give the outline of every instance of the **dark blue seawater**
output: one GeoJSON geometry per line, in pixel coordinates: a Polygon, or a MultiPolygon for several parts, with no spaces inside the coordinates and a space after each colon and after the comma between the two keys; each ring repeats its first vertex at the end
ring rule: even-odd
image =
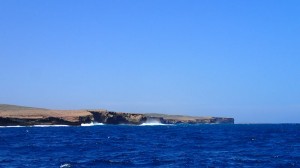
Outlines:
{"type": "Polygon", "coordinates": [[[94,167],[285,167],[300,167],[300,125],[296,124],[275,124],[243,125],[237,124],[235,125],[198,125],[142,126],[110,125],[87,127],[42,127],[0,128],[0,167],[94,167]]]}

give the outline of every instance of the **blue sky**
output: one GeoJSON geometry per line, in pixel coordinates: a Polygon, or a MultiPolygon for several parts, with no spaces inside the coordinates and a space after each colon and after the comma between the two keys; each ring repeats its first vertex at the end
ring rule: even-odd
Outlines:
{"type": "Polygon", "coordinates": [[[234,117],[238,123],[259,122],[269,123],[286,122],[300,122],[300,1],[259,0],[247,1],[234,0],[180,1],[166,0],[124,1],[109,0],[95,1],[25,1],[4,0],[0,2],[0,103],[14,104],[59,109],[105,108],[109,110],[131,112],[150,112],[204,116],[217,116],[234,117]]]}

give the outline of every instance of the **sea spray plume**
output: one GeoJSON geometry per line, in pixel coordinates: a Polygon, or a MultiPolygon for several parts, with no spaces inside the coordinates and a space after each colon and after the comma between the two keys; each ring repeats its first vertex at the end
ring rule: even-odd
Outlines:
{"type": "Polygon", "coordinates": [[[161,125],[165,125],[167,124],[163,124],[160,119],[161,118],[148,117],[145,123],[142,123],[141,126],[154,126],[161,125]]]}

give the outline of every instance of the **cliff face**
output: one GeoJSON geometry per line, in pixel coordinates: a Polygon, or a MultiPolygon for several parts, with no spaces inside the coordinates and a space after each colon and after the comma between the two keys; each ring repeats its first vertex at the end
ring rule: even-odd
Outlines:
{"type": "Polygon", "coordinates": [[[147,118],[142,114],[126,113],[122,113],[106,111],[88,111],[93,114],[94,120],[94,122],[109,124],[141,124],[145,122],[147,118]]]}
{"type": "Polygon", "coordinates": [[[176,124],[185,123],[189,124],[206,123],[219,123],[234,124],[234,118],[208,117],[200,117],[180,116],[157,114],[141,114],[129,113],[115,112],[104,110],[50,110],[44,109],[26,108],[22,109],[21,107],[13,106],[13,108],[9,108],[6,104],[5,108],[0,109],[0,126],[9,126],[18,125],[22,126],[39,125],[80,125],[83,123],[90,123],[94,122],[108,124],[129,124],[138,125],[146,122],[151,120],[165,124],[176,124]]]}
{"type": "Polygon", "coordinates": [[[53,117],[39,118],[14,118],[4,117],[0,117],[0,126],[13,126],[18,125],[23,126],[42,125],[69,125],[74,126],[79,125],[82,123],[89,123],[92,121],[91,118],[87,117],[88,118],[84,117],[81,118],[77,121],[70,121],[66,119],[62,118],[53,117]]]}
{"type": "Polygon", "coordinates": [[[228,118],[214,117],[210,117],[212,118],[208,118],[198,119],[200,118],[192,119],[180,119],[164,118],[162,119],[162,123],[169,124],[178,124],[182,123],[191,124],[232,124],[234,123],[234,119],[232,118],[228,118]]]}
{"type": "Polygon", "coordinates": [[[80,125],[83,123],[90,123],[94,122],[108,124],[132,124],[136,125],[144,123],[147,117],[142,114],[126,113],[117,112],[113,112],[105,110],[74,110],[76,111],[68,110],[29,110],[25,110],[4,110],[0,111],[0,126],[9,126],[18,125],[22,126],[39,125],[80,125]]]}
{"type": "Polygon", "coordinates": [[[23,110],[21,109],[16,110],[12,110],[8,109],[10,110],[0,110],[0,125],[3,126],[7,126],[18,125],[22,126],[39,125],[79,125],[82,123],[89,123],[93,121],[93,115],[90,113],[84,110],[56,110],[36,109],[32,109],[28,110],[28,109],[23,110]]]}
{"type": "Polygon", "coordinates": [[[148,119],[152,120],[157,121],[163,124],[234,124],[234,119],[232,118],[214,117],[196,117],[184,116],[180,117],[168,116],[163,117],[147,116],[148,119]]]}

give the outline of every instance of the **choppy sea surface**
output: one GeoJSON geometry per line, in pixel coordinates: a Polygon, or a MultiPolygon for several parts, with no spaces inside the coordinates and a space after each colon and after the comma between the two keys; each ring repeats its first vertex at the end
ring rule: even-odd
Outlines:
{"type": "Polygon", "coordinates": [[[0,128],[0,167],[52,167],[63,168],[72,167],[76,168],[85,167],[223,167],[300,167],[300,124],[266,124],[204,125],[159,125],[151,126],[151,124],[142,126],[114,125],[102,125],[82,127],[24,127],[12,128],[4,127],[0,128]]]}

